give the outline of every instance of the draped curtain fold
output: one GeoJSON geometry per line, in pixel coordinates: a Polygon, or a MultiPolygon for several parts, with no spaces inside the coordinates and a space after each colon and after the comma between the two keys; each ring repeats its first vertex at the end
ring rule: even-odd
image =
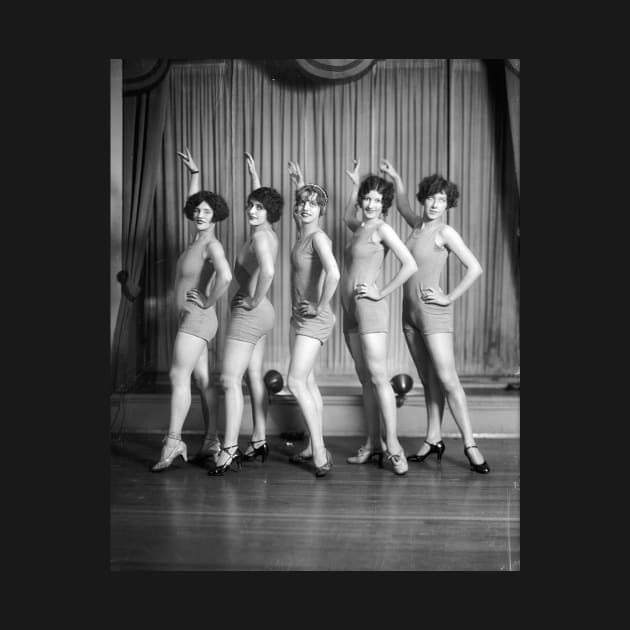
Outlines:
{"type": "Polygon", "coordinates": [[[520,60],[511,59],[504,64],[507,96],[510,121],[510,126],[517,185],[520,190],[520,60]]]}
{"type": "Polygon", "coordinates": [[[145,251],[152,219],[157,176],[161,163],[162,138],[165,115],[168,107],[168,77],[152,91],[123,97],[123,214],[122,254],[123,268],[127,273],[129,293],[135,300],[122,297],[118,313],[112,347],[112,386],[114,390],[132,385],[145,366],[142,338],[138,330],[138,319],[143,320],[144,297],[148,297],[142,287],[141,279],[144,269],[145,251]]]}
{"type": "MultiPolygon", "coordinates": [[[[512,156],[508,154],[509,122],[504,104],[503,77],[493,72],[480,60],[458,59],[451,61],[450,84],[450,178],[458,184],[460,191],[458,206],[449,212],[448,222],[456,229],[480,262],[485,273],[454,305],[455,334],[454,341],[458,368],[465,374],[485,375],[513,373],[520,363],[518,355],[519,322],[517,289],[518,271],[517,231],[518,197],[512,164],[512,156]]],[[[448,288],[456,287],[466,269],[450,256],[448,264],[448,288]]]]}
{"type": "MultiPolygon", "coordinates": [[[[145,367],[160,373],[168,372],[175,328],[171,291],[176,260],[192,235],[182,210],[187,195],[188,175],[175,154],[188,146],[200,167],[202,186],[224,195],[231,209],[230,215],[216,230],[231,264],[249,232],[245,214],[245,201],[251,186],[243,154],[246,150],[254,157],[262,184],[277,188],[285,198],[283,217],[274,225],[280,244],[276,273],[269,296],[276,310],[276,326],[268,337],[265,368],[287,372],[290,307],[290,277],[289,254],[297,233],[292,216],[293,193],[286,165],[290,159],[300,163],[306,181],[321,184],[329,193],[329,206],[321,225],[333,241],[333,249],[343,274],[343,249],[350,235],[342,220],[352,184],[344,171],[352,168],[352,158],[361,160],[361,175],[377,172],[382,157],[390,160],[402,175],[412,208],[421,212],[415,194],[420,178],[437,171],[458,182],[463,197],[448,218],[480,260],[486,273],[456,304],[456,357],[461,375],[507,374],[517,363],[518,316],[514,287],[515,254],[510,216],[517,216],[518,193],[504,168],[505,132],[510,127],[504,105],[499,106],[482,60],[452,60],[436,59],[384,60],[378,62],[356,81],[339,84],[317,83],[298,76],[279,81],[263,60],[233,60],[170,65],[164,130],[153,141],[162,143],[156,157],[153,214],[147,249],[136,255],[145,256],[143,334],[145,338],[145,367]]],[[[329,342],[322,347],[316,373],[329,376],[354,375],[354,365],[343,340],[341,303],[336,293],[331,304],[338,322],[329,342]]],[[[391,315],[388,371],[416,374],[401,332],[401,291],[388,297],[391,315]]],[[[235,288],[218,303],[219,328],[213,347],[212,368],[219,371],[227,323],[229,299],[235,288]]],[[[387,220],[405,241],[410,231],[393,205],[387,220]]],[[[462,272],[458,263],[450,262],[444,288],[457,282],[462,272]]],[[[389,253],[384,268],[384,283],[397,271],[400,263],[389,253]]]]}

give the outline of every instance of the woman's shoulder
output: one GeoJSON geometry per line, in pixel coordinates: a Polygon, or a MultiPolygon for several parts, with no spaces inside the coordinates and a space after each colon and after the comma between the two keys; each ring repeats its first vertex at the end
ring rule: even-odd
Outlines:
{"type": "Polygon", "coordinates": [[[219,239],[214,237],[206,243],[205,250],[206,258],[219,255],[224,255],[224,249],[223,245],[219,239]]]}
{"type": "Polygon", "coordinates": [[[435,235],[447,240],[454,237],[457,238],[461,238],[459,234],[455,228],[447,224],[443,224],[438,226],[436,230],[435,235]]]}
{"type": "Polygon", "coordinates": [[[311,242],[323,242],[330,243],[331,241],[330,237],[328,236],[324,230],[320,229],[316,231],[311,235],[311,242]]]}
{"type": "Polygon", "coordinates": [[[377,231],[381,237],[389,237],[393,236],[398,237],[398,234],[394,228],[384,220],[380,220],[376,227],[375,231],[377,231]]]}
{"type": "Polygon", "coordinates": [[[273,244],[277,243],[278,239],[276,233],[271,229],[265,229],[263,230],[259,230],[253,233],[251,239],[252,243],[261,244],[273,244]]]}

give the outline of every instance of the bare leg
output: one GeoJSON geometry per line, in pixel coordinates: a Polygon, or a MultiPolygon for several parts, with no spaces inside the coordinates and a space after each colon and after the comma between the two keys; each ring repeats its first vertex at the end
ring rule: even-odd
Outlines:
{"type": "MultiPolygon", "coordinates": [[[[251,438],[253,442],[266,440],[266,421],[268,406],[268,393],[265,386],[262,372],[264,353],[266,342],[266,336],[263,336],[256,344],[250,357],[247,369],[246,380],[250,394],[253,420],[253,430],[251,438]]],[[[250,444],[246,452],[253,452],[253,448],[250,444]]]]}
{"type": "MultiPolygon", "coordinates": [[[[425,336],[425,340],[438,378],[444,391],[449,408],[464,440],[465,447],[474,446],[475,442],[469,415],[466,396],[456,371],[453,346],[453,333],[437,333],[425,336]]],[[[474,463],[479,464],[483,463],[484,458],[480,450],[476,448],[467,451],[474,463]]]]}
{"type": "Polygon", "coordinates": [[[359,333],[345,333],[345,338],[347,346],[353,358],[357,375],[362,386],[363,406],[364,416],[366,424],[366,440],[363,448],[370,450],[379,450],[381,447],[381,427],[378,402],[371,376],[365,361],[361,339],[359,333]]]}
{"type": "Polygon", "coordinates": [[[178,332],[174,343],[172,363],[169,373],[172,390],[170,405],[169,433],[180,436],[183,425],[189,411],[191,403],[191,392],[190,383],[191,375],[206,346],[206,341],[200,338],[184,332],[178,332]]]}
{"type": "Polygon", "coordinates": [[[190,380],[194,367],[206,344],[205,340],[199,338],[184,332],[178,332],[174,342],[172,363],[169,373],[171,384],[170,414],[168,435],[164,443],[160,457],[160,461],[166,460],[173,449],[181,448],[181,431],[191,405],[191,395],[190,380]]]}
{"type": "Polygon", "coordinates": [[[214,384],[210,382],[208,345],[207,347],[207,343],[193,370],[193,377],[200,394],[200,398],[204,428],[204,438],[202,446],[197,457],[213,456],[218,453],[220,446],[217,430],[218,404],[218,393],[214,384]]]}
{"type": "Polygon", "coordinates": [[[360,336],[364,360],[374,388],[385,430],[385,440],[389,453],[398,454],[403,450],[398,440],[396,429],[397,421],[395,395],[386,371],[387,345],[387,333],[371,333],[360,336]]]}
{"type": "Polygon", "coordinates": [[[291,357],[288,375],[288,387],[296,399],[304,417],[310,436],[310,446],[313,457],[313,462],[316,467],[322,466],[326,463],[327,457],[323,437],[323,420],[321,410],[321,396],[313,375],[313,369],[315,361],[321,348],[321,343],[316,339],[302,335],[296,335],[292,328],[291,333],[291,357]]]}
{"type": "MultiPolygon", "coordinates": [[[[314,371],[312,370],[307,378],[307,384],[317,411],[318,417],[322,419],[322,427],[323,425],[323,400],[318,386],[316,383],[314,376],[314,371]]],[[[300,454],[303,456],[312,456],[312,451],[310,438],[310,434],[308,443],[304,450],[300,454]]]]}
{"type": "MultiPolygon", "coordinates": [[[[253,344],[231,338],[227,338],[225,342],[223,366],[220,380],[224,391],[225,399],[226,424],[224,438],[224,447],[229,447],[238,444],[241,423],[244,403],[243,399],[242,380],[254,349],[253,344]]],[[[216,459],[217,466],[221,466],[228,461],[229,457],[234,454],[235,449],[231,449],[229,454],[224,451],[220,452],[216,459]]]]}
{"type": "MultiPolygon", "coordinates": [[[[404,328],[406,342],[424,389],[424,394],[427,413],[427,422],[426,441],[436,445],[441,439],[441,431],[445,402],[445,398],[441,383],[438,378],[428,349],[426,345],[424,335],[418,331],[404,328]]],[[[422,456],[429,452],[430,446],[424,441],[416,455],[422,456]]]]}

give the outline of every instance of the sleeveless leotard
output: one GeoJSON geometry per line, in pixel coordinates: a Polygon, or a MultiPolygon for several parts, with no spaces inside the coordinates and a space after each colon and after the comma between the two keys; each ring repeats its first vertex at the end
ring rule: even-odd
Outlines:
{"type": "Polygon", "coordinates": [[[328,338],[335,324],[336,319],[329,305],[316,317],[303,317],[299,311],[299,304],[305,300],[314,304],[318,303],[323,289],[324,275],[321,261],[313,246],[313,239],[316,234],[321,233],[330,241],[328,237],[321,229],[296,242],[291,252],[291,279],[292,309],[291,326],[295,329],[296,333],[317,339],[323,344],[328,338]]]}
{"type": "Polygon", "coordinates": [[[201,338],[210,342],[215,335],[218,327],[216,311],[214,306],[204,309],[197,304],[186,300],[186,293],[194,287],[204,294],[209,283],[213,278],[215,270],[211,261],[205,258],[205,249],[208,243],[201,240],[196,240],[187,247],[177,260],[176,273],[177,282],[175,290],[178,324],[178,330],[201,338]]]}
{"type": "MultiPolygon", "coordinates": [[[[264,336],[273,329],[275,321],[275,312],[273,306],[265,295],[256,308],[249,310],[237,305],[231,309],[231,317],[226,337],[255,344],[264,336]]],[[[234,278],[239,286],[238,293],[246,296],[253,297],[255,290],[259,269],[255,254],[251,245],[251,236],[239,253],[234,265],[234,278]]],[[[273,230],[268,230],[275,236],[273,230]]]]}
{"type": "Polygon", "coordinates": [[[452,304],[445,306],[434,304],[427,304],[420,299],[419,292],[423,289],[431,287],[437,289],[440,285],[440,277],[448,258],[449,253],[446,247],[436,244],[436,237],[446,225],[441,223],[436,226],[424,230],[414,229],[406,244],[417,264],[418,269],[405,283],[403,287],[403,312],[402,319],[404,331],[415,329],[425,335],[441,332],[453,332],[453,311],[452,304]]]}
{"type": "Polygon", "coordinates": [[[380,332],[388,332],[389,307],[386,300],[373,301],[365,298],[357,299],[354,294],[354,286],[359,283],[365,283],[369,286],[376,284],[380,281],[384,258],[389,249],[381,242],[376,244],[372,239],[375,230],[382,224],[376,221],[373,225],[367,226],[362,225],[355,230],[344,251],[344,264],[345,272],[340,283],[343,312],[343,329],[345,333],[355,333],[364,334],[380,332]]]}

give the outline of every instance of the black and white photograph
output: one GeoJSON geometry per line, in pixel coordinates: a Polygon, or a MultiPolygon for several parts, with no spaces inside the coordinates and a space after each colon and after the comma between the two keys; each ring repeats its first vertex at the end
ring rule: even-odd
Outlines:
{"type": "Polygon", "coordinates": [[[110,223],[109,504],[109,572],[520,572],[520,59],[452,58],[291,59],[290,58],[109,58],[110,223]]]}

